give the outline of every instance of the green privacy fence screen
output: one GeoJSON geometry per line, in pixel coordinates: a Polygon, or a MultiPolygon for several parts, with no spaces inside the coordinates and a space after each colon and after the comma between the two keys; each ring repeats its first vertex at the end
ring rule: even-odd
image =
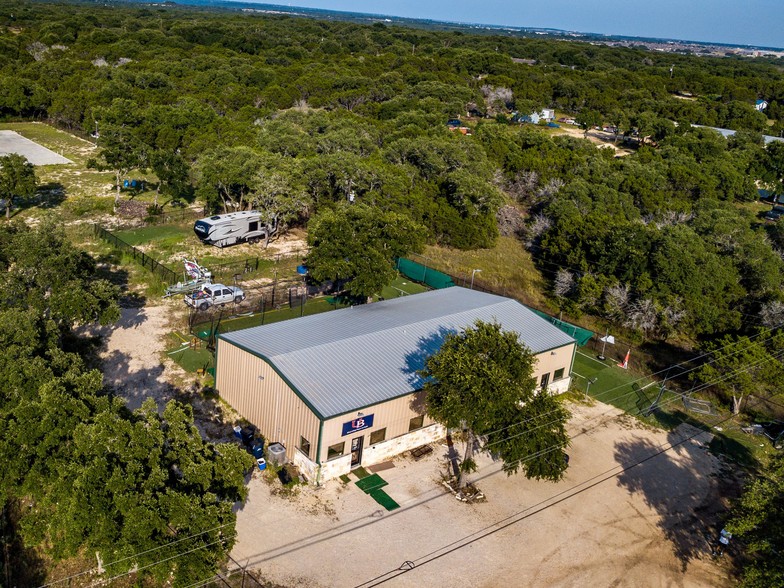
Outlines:
{"type": "Polygon", "coordinates": [[[594,332],[583,328],[558,319],[543,312],[530,307],[527,307],[531,310],[561,330],[573,337],[581,347],[588,343],[594,334],[594,332]]]}
{"type": "MultiPolygon", "coordinates": [[[[434,289],[440,289],[454,286],[453,277],[422,264],[405,258],[397,258],[397,268],[399,272],[414,281],[423,283],[434,289]]],[[[574,338],[581,347],[588,343],[594,334],[592,331],[558,319],[544,312],[526,305],[531,310],[561,330],[574,338]]],[[[492,290],[477,285],[477,289],[492,292],[492,290]]]]}
{"type": "Polygon", "coordinates": [[[454,286],[452,278],[448,275],[411,260],[403,258],[398,258],[397,263],[397,270],[410,279],[425,284],[434,289],[441,289],[454,286]]]}

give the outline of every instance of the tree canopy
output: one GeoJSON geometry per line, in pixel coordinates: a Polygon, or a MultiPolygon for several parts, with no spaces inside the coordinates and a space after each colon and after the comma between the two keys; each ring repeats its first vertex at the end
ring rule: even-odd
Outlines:
{"type": "Polygon", "coordinates": [[[528,478],[560,480],[567,466],[563,451],[569,443],[565,428],[569,414],[557,398],[545,391],[539,391],[533,373],[536,357],[520,341],[517,333],[503,330],[499,324],[478,321],[459,333],[447,333],[440,350],[428,358],[421,376],[425,379],[426,409],[428,415],[448,428],[466,432],[466,451],[461,466],[460,489],[466,484],[465,474],[474,470],[473,449],[475,441],[480,441],[482,447],[501,457],[508,476],[522,470],[528,478]]]}
{"type": "Polygon", "coordinates": [[[9,219],[14,199],[29,199],[35,195],[37,182],[35,170],[32,164],[22,155],[12,153],[0,157],[0,196],[5,202],[6,219],[9,219]]]}
{"type": "Polygon", "coordinates": [[[780,556],[784,546],[784,458],[779,454],[775,454],[765,471],[745,488],[742,496],[734,507],[726,528],[732,533],[735,539],[743,545],[750,558],[742,565],[740,587],[747,588],[764,588],[784,584],[784,562],[780,556]]]}
{"type": "Polygon", "coordinates": [[[97,276],[95,263],[88,255],[75,249],[56,225],[45,222],[35,229],[12,223],[0,227],[0,277],[5,295],[0,302],[0,440],[0,500],[19,517],[18,532],[26,546],[47,546],[48,555],[57,560],[87,551],[100,554],[108,577],[124,574],[136,566],[139,575],[190,584],[214,570],[233,544],[234,502],[245,497],[244,475],[254,460],[235,444],[206,444],[195,427],[190,407],[171,401],[161,412],[152,399],[133,413],[103,388],[101,372],[89,367],[77,350],[86,348],[72,327],[96,321],[110,322],[119,318],[118,288],[97,276]]]}
{"type": "Polygon", "coordinates": [[[392,212],[384,212],[379,209],[362,204],[346,204],[324,212],[312,221],[308,235],[308,242],[311,248],[306,261],[310,276],[318,282],[331,281],[341,283],[349,294],[361,301],[377,294],[395,278],[395,259],[416,251],[424,244],[424,228],[415,224],[406,216],[392,212]]]}

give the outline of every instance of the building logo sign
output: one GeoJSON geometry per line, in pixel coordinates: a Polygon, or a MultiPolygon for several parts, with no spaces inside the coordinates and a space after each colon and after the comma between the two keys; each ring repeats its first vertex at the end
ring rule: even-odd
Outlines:
{"type": "Polygon", "coordinates": [[[369,428],[373,426],[374,415],[372,414],[356,418],[343,424],[342,431],[342,436],[344,436],[369,428]]]}

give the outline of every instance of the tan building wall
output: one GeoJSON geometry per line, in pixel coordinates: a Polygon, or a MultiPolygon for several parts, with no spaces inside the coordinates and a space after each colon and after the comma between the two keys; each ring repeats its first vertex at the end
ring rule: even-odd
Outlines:
{"type": "Polygon", "coordinates": [[[368,448],[371,434],[386,428],[384,439],[388,440],[408,433],[412,418],[423,417],[422,427],[426,427],[434,422],[424,414],[424,392],[404,396],[366,408],[340,416],[325,421],[322,436],[322,446],[321,461],[326,462],[330,445],[345,442],[344,453],[349,453],[351,441],[354,437],[365,436],[364,449],[368,448]],[[373,426],[342,437],[343,424],[360,417],[360,413],[364,416],[373,415],[373,426]]]}
{"type": "Polygon", "coordinates": [[[217,351],[216,387],[220,395],[224,399],[245,418],[256,426],[269,443],[280,442],[286,447],[288,460],[294,460],[293,453],[300,444],[300,435],[311,442],[310,458],[315,461],[319,424],[319,419],[267,362],[223,340],[219,340],[217,351]]]}
{"type": "Polygon", "coordinates": [[[548,383],[548,390],[552,393],[560,393],[565,392],[568,388],[571,380],[570,376],[576,344],[573,343],[565,346],[541,353],[537,356],[537,360],[533,371],[538,386],[541,385],[543,374],[549,374],[548,383]],[[562,377],[557,380],[555,378],[556,370],[564,369],[562,377]]]}

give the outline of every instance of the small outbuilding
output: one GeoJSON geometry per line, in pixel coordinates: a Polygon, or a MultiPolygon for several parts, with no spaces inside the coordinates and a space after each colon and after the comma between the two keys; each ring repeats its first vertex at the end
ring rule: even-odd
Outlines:
{"type": "Polygon", "coordinates": [[[353,467],[372,465],[445,436],[444,428],[427,417],[424,410],[423,382],[418,374],[428,357],[437,351],[447,335],[463,330],[478,320],[498,322],[504,330],[516,332],[521,340],[538,358],[534,374],[541,389],[553,393],[568,390],[576,343],[574,339],[515,300],[458,287],[451,287],[219,335],[216,356],[216,386],[221,396],[270,441],[284,444],[289,458],[310,481],[317,483],[349,472],[353,467]]]}

